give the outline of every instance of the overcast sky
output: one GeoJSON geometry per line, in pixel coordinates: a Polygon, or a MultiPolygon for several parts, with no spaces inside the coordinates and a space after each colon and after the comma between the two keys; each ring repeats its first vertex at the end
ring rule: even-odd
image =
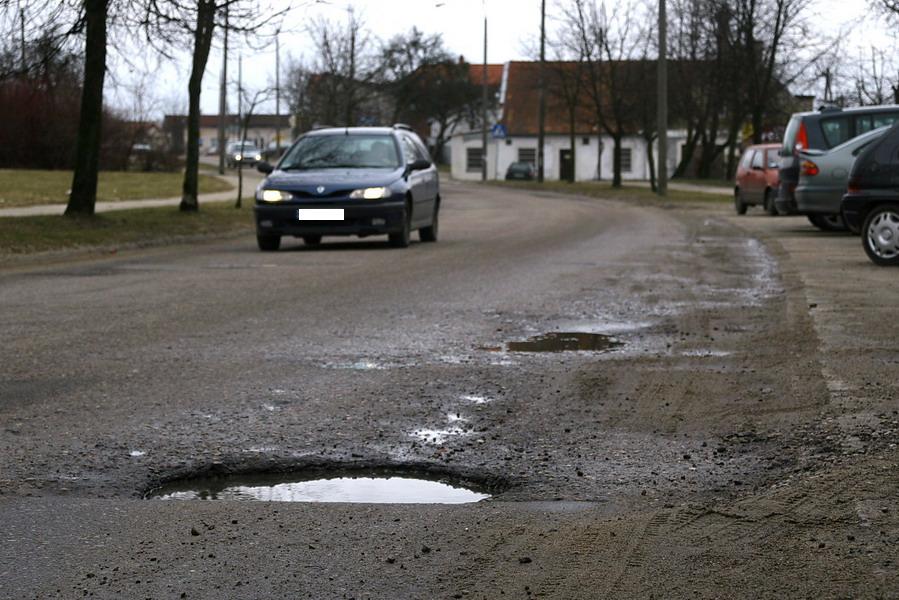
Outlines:
{"type": "MultiPolygon", "coordinates": [[[[478,63],[483,60],[483,17],[488,17],[488,61],[495,63],[529,59],[528,50],[539,31],[540,0],[364,0],[321,2],[294,0],[306,5],[288,16],[281,42],[282,64],[288,55],[312,57],[313,48],[303,33],[304,25],[317,15],[345,22],[349,6],[363,20],[374,36],[384,39],[409,30],[414,26],[427,33],[440,33],[449,51],[464,56],[469,62],[478,63]]],[[[885,44],[887,27],[882,18],[871,16],[867,0],[814,0],[814,8],[810,13],[811,19],[825,31],[836,32],[852,23],[845,45],[847,51],[866,45],[872,40],[885,44]]],[[[162,65],[152,68],[151,87],[159,112],[186,111],[186,87],[189,63],[186,56],[176,65],[162,65]]],[[[269,48],[261,50],[242,49],[244,85],[251,89],[264,87],[275,78],[274,44],[269,48]]],[[[216,47],[210,56],[202,93],[203,113],[218,113],[218,84],[222,62],[220,50],[216,47]]],[[[113,67],[120,82],[134,77],[142,69],[135,69],[130,76],[128,68],[120,64],[113,67]]],[[[232,47],[229,76],[236,79],[238,50],[232,47]]],[[[553,17],[558,0],[547,0],[548,27],[552,27],[553,17]]],[[[119,104],[129,103],[124,94],[119,96],[119,104]]],[[[229,101],[229,109],[234,110],[236,97],[229,101]]]]}

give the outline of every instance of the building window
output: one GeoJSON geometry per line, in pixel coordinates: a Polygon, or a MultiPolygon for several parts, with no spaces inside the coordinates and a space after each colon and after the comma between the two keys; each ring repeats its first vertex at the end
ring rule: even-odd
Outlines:
{"type": "Polygon", "coordinates": [[[518,148],[518,162],[527,162],[531,164],[536,165],[536,148],[518,148]]]}
{"type": "Polygon", "coordinates": [[[590,138],[588,137],[583,137],[582,140],[582,144],[585,145],[585,146],[590,144],[590,138]]]}
{"type": "Polygon", "coordinates": [[[632,170],[632,148],[621,148],[620,154],[621,160],[621,171],[624,173],[630,173],[632,170]]]}
{"type": "Polygon", "coordinates": [[[470,147],[466,149],[466,172],[481,172],[482,168],[482,160],[483,152],[481,147],[470,147]]]}

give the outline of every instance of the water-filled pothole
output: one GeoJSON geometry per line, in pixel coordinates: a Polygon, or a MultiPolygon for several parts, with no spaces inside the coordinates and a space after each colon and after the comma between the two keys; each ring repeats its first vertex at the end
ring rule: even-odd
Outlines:
{"type": "Polygon", "coordinates": [[[220,500],[341,503],[456,504],[477,502],[491,496],[483,491],[449,483],[444,479],[428,479],[417,476],[403,476],[375,471],[369,471],[330,477],[305,477],[295,474],[250,474],[200,478],[169,483],[150,492],[147,497],[151,499],[178,500],[220,500]]]}
{"type": "Polygon", "coordinates": [[[523,341],[512,341],[507,343],[508,350],[512,352],[554,352],[577,351],[597,352],[606,351],[622,345],[622,343],[607,335],[583,332],[551,332],[531,337],[523,341]]]}

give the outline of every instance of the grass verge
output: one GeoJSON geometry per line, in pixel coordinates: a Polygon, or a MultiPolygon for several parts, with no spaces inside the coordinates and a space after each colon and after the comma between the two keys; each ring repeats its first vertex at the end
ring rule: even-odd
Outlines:
{"type": "Polygon", "coordinates": [[[580,182],[572,183],[557,181],[546,181],[541,184],[534,181],[526,182],[496,181],[489,184],[538,191],[545,191],[592,197],[603,199],[635,200],[655,203],[664,202],[692,203],[696,202],[705,203],[729,203],[733,199],[728,195],[689,192],[669,189],[667,197],[663,199],[658,196],[648,188],[629,186],[624,186],[620,188],[613,188],[609,182],[580,182]]]}
{"type": "Polygon", "coordinates": [[[21,255],[71,249],[116,248],[123,246],[141,246],[162,245],[192,239],[254,231],[252,204],[236,210],[231,203],[207,203],[196,213],[182,213],[175,207],[146,208],[108,212],[89,217],[41,216],[0,219],[0,254],[21,255]]]}
{"type": "MultiPolygon", "coordinates": [[[[2,169],[0,173],[0,208],[6,208],[53,204],[65,204],[68,200],[68,194],[72,180],[72,171],[2,169]]],[[[153,198],[166,198],[180,196],[183,180],[183,173],[100,172],[98,183],[97,202],[106,202],[153,198]]],[[[199,178],[199,192],[203,194],[230,190],[234,187],[219,178],[201,174],[199,178]]]]}

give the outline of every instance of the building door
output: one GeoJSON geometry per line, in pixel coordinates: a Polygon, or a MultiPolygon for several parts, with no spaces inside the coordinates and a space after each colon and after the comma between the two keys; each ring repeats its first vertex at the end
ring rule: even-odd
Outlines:
{"type": "Polygon", "coordinates": [[[574,164],[572,158],[572,153],[571,149],[561,149],[559,154],[560,166],[560,180],[567,181],[573,180],[574,176],[574,164]]]}

